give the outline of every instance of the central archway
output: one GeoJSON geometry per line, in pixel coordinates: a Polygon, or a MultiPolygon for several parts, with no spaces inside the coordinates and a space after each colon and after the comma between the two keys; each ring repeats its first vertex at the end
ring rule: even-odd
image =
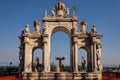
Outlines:
{"type": "Polygon", "coordinates": [[[67,69],[65,68],[69,66],[70,68],[70,47],[71,43],[70,45],[71,41],[70,37],[71,35],[70,36],[69,32],[66,28],[62,27],[56,27],[58,28],[54,28],[51,35],[51,40],[50,38],[51,42],[51,48],[50,57],[51,67],[51,71],[55,71],[56,65],[58,64],[58,60],[57,62],[56,57],[65,57],[65,60],[62,61],[62,64],[64,68],[61,70],[66,71],[71,71],[69,69],[71,68],[67,69]],[[52,68],[53,67],[55,68],[52,68]]]}

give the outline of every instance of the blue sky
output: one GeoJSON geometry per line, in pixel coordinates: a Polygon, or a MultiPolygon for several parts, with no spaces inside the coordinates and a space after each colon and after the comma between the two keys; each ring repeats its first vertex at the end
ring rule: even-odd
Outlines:
{"type": "MultiPolygon", "coordinates": [[[[0,0],[0,65],[9,65],[9,62],[12,61],[14,66],[15,65],[19,64],[18,55],[19,51],[18,47],[19,45],[19,41],[18,37],[26,24],[29,24],[31,32],[33,32],[33,20],[39,20],[42,24],[42,19],[45,15],[45,10],[47,10],[49,16],[50,14],[51,8],[55,6],[56,2],[60,2],[61,1],[65,3],[65,4],[70,10],[71,11],[73,5],[77,6],[76,7],[76,15],[79,19],[78,23],[78,27],[79,29],[79,24],[81,20],[85,19],[87,23],[87,31],[90,32],[90,29],[92,24],[96,24],[98,31],[103,37],[101,41],[102,41],[103,47],[102,63],[105,65],[119,65],[120,58],[120,45],[119,40],[120,42],[120,35],[119,37],[120,31],[120,5],[120,0],[74,0],[28,0],[0,0]]],[[[69,63],[69,58],[68,60],[69,54],[69,38],[66,33],[60,32],[56,32],[58,33],[53,34],[51,44],[52,42],[51,48],[52,46],[51,53],[52,58],[51,61],[54,62],[55,62],[54,56],[65,56],[66,58],[67,59],[63,62],[66,63],[64,64],[69,63]],[[58,37],[59,35],[59,39],[58,37]]],[[[39,50],[36,50],[35,53],[37,54],[42,51],[39,50]]],[[[79,56],[81,56],[81,52],[80,50],[79,52],[79,56]]],[[[83,49],[82,52],[85,52],[83,49]]],[[[83,56],[85,54],[83,53],[82,53],[83,56]]]]}

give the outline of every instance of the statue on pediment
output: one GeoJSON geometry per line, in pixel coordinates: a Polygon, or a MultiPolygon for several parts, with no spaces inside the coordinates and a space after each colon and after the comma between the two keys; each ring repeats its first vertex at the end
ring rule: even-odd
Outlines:
{"type": "Polygon", "coordinates": [[[84,20],[80,22],[80,32],[82,33],[86,33],[87,25],[86,21],[84,20]]]}
{"type": "Polygon", "coordinates": [[[24,29],[24,33],[30,33],[29,26],[29,24],[27,24],[24,29]]]}
{"type": "Polygon", "coordinates": [[[56,15],[59,17],[64,16],[65,8],[65,6],[63,2],[60,2],[56,4],[55,7],[56,15]]]}
{"type": "Polygon", "coordinates": [[[98,33],[95,25],[93,24],[91,29],[91,33],[98,33]]]}
{"type": "Polygon", "coordinates": [[[69,12],[69,8],[66,8],[66,16],[69,17],[70,16],[69,12]]]}
{"type": "Polygon", "coordinates": [[[51,11],[51,16],[55,16],[55,9],[53,7],[51,11]]]}
{"type": "Polygon", "coordinates": [[[39,33],[40,31],[40,22],[37,20],[34,21],[34,26],[35,32],[39,33]]]}

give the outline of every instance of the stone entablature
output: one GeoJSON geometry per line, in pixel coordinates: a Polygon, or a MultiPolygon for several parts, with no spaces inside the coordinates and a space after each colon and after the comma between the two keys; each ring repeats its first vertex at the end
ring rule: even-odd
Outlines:
{"type": "Polygon", "coordinates": [[[76,16],[66,17],[61,17],[53,16],[55,17],[48,16],[42,19],[44,23],[45,21],[48,22],[46,21],[51,22],[60,22],[58,21],[63,22],[69,22],[78,21],[77,17],[76,16]]]}
{"type": "MultiPolygon", "coordinates": [[[[69,37],[70,41],[70,64],[71,70],[70,74],[77,74],[82,75],[83,72],[80,72],[78,69],[78,50],[82,48],[86,50],[87,54],[87,71],[84,73],[88,73],[89,77],[96,74],[97,78],[100,79],[101,79],[102,66],[101,62],[101,58],[102,52],[101,53],[102,48],[101,41],[102,36],[98,33],[95,25],[92,25],[90,33],[86,31],[87,27],[87,24],[85,20],[81,21],[80,24],[80,30],[78,30],[78,18],[75,16],[71,16],[69,13],[69,9],[61,2],[56,4],[55,9],[54,7],[51,11],[51,16],[47,16],[47,14],[42,20],[42,26],[39,24],[41,23],[37,20],[36,20],[33,22],[34,26],[34,32],[30,34],[29,25],[26,25],[24,29],[25,30],[21,32],[23,33],[19,36],[20,40],[20,44],[19,49],[20,49],[19,54],[20,65],[19,66],[20,74],[23,74],[24,78],[27,74],[31,73],[32,75],[34,74],[33,63],[33,53],[35,49],[40,48],[42,51],[42,60],[43,70],[42,72],[44,76],[44,73],[49,73],[51,72],[50,67],[51,63],[50,65],[51,43],[51,35],[58,31],[62,31],[66,33],[69,37]],[[43,28],[42,32],[40,32],[41,26],[43,28]]],[[[50,74],[54,75],[56,74],[52,73],[50,74]]],[[[36,74],[39,75],[39,73],[36,74]]],[[[92,76],[93,77],[95,76],[92,76]]]]}

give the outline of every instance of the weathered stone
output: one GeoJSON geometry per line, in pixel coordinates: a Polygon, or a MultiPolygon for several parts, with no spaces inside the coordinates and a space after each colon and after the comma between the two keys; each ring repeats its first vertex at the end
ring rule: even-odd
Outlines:
{"type": "MultiPolygon", "coordinates": [[[[102,50],[100,46],[101,46],[101,44],[100,40],[102,36],[97,32],[96,28],[97,27],[93,25],[90,33],[86,31],[87,27],[87,23],[84,21],[82,21],[80,26],[80,30],[78,30],[78,18],[75,16],[71,16],[69,15],[69,11],[67,7],[65,7],[64,3],[60,2],[59,4],[58,2],[51,12],[51,16],[46,16],[42,19],[43,29],[41,33],[40,30],[40,22],[37,20],[34,21],[34,27],[35,31],[32,33],[30,33],[29,28],[29,26],[26,26],[25,29],[19,37],[21,41],[20,42],[20,51],[19,55],[20,61],[19,70],[20,68],[20,73],[23,77],[23,78],[27,76],[27,77],[36,79],[36,76],[39,77],[41,78],[39,79],[49,79],[51,76],[51,79],[56,79],[55,75],[56,77],[57,75],[57,79],[62,79],[62,77],[63,75],[66,80],[66,78],[81,79],[83,74],[88,75],[87,77],[86,75],[86,79],[92,79],[96,78],[99,80],[101,80],[102,68],[101,60],[102,50]],[[71,72],[64,73],[64,70],[63,73],[59,73],[59,76],[57,73],[51,72],[50,67],[51,63],[50,65],[51,44],[50,42],[52,34],[53,34],[58,31],[61,31],[66,32],[70,39],[70,66],[71,72]],[[34,75],[33,67],[33,53],[36,48],[41,48],[42,50],[42,58],[43,72],[39,73],[35,73],[36,75],[34,75]],[[78,69],[78,51],[81,47],[82,48],[86,50],[87,54],[87,68],[86,72],[80,72],[78,69]],[[67,13],[66,14],[66,15],[63,14],[67,13]],[[64,75],[61,74],[65,73],[64,74],[64,75]],[[73,75],[74,73],[74,77],[73,75]],[[94,77],[95,76],[97,77],[94,77]]],[[[57,66],[57,72],[61,72],[59,68],[57,66]]]]}

